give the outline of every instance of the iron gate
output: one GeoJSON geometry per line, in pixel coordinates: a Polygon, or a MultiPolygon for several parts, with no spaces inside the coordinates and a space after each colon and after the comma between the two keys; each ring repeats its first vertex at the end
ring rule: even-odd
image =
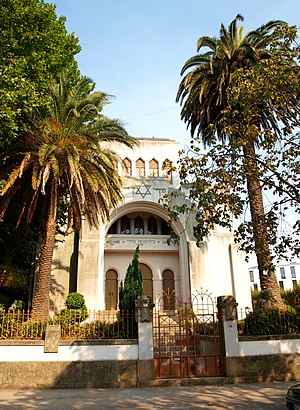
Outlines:
{"type": "Polygon", "coordinates": [[[163,293],[163,296],[156,307],[153,318],[154,352],[154,358],[156,374],[156,378],[194,377],[217,376],[223,375],[223,358],[222,345],[216,319],[215,305],[211,296],[207,292],[203,293],[197,293],[189,303],[180,303],[179,299],[175,296],[174,292],[163,293]]]}

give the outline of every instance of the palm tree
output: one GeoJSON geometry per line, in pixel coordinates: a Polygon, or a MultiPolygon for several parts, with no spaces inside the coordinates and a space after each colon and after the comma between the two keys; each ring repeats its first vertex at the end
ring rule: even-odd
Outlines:
{"type": "MultiPolygon", "coordinates": [[[[261,288],[269,291],[271,305],[276,307],[283,308],[283,304],[280,293],[272,262],[267,233],[262,192],[256,158],[256,149],[261,139],[256,135],[250,137],[241,132],[236,132],[233,136],[223,127],[224,111],[232,109],[239,113],[239,106],[230,107],[228,96],[228,91],[233,82],[233,75],[240,69],[247,69],[255,66],[262,60],[271,58],[271,53],[268,46],[277,39],[274,29],[282,27],[287,23],[280,21],[272,21],[243,36],[243,26],[237,26],[238,20],[243,21],[243,16],[237,15],[227,29],[221,25],[219,38],[205,36],[198,39],[197,46],[197,53],[204,47],[208,50],[192,57],[185,62],[181,72],[184,76],[179,86],[177,100],[182,106],[181,118],[186,122],[192,136],[196,133],[203,143],[204,147],[211,146],[214,142],[215,135],[223,144],[229,143],[234,148],[241,147],[243,155],[243,164],[245,172],[253,231],[253,238],[258,264],[261,288]]],[[[279,127],[271,108],[267,105],[259,107],[259,115],[252,121],[259,131],[265,126],[271,128],[277,136],[279,127]]]]}
{"type": "Polygon", "coordinates": [[[106,118],[101,114],[102,107],[108,102],[108,97],[105,93],[93,92],[93,82],[85,77],[78,78],[73,84],[65,72],[58,84],[50,84],[50,101],[46,111],[38,113],[20,140],[2,158],[0,169],[6,180],[0,195],[0,217],[3,216],[18,190],[22,190],[23,197],[19,220],[26,216],[28,224],[37,213],[43,222],[44,233],[40,248],[39,264],[36,287],[32,307],[32,317],[42,319],[48,316],[51,271],[59,204],[68,209],[68,226],[80,231],[83,215],[90,226],[98,227],[101,220],[106,220],[112,207],[116,206],[121,198],[121,181],[116,168],[116,162],[120,160],[115,152],[109,149],[109,142],[117,141],[130,147],[134,147],[135,139],[129,136],[119,121],[106,118]]]}

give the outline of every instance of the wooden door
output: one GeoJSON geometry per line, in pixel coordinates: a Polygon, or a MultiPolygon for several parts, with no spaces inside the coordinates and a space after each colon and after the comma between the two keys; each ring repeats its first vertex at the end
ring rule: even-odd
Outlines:
{"type": "Polygon", "coordinates": [[[116,271],[111,269],[107,271],[106,275],[105,288],[105,306],[106,310],[110,310],[117,309],[118,293],[118,286],[117,273],[116,271]]]}

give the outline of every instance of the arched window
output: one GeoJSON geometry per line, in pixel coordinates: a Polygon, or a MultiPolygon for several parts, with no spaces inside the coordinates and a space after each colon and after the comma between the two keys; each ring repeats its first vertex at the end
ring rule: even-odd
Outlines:
{"type": "Polygon", "coordinates": [[[174,274],[172,270],[166,269],[163,273],[163,277],[164,305],[164,309],[166,310],[175,308],[175,287],[174,274]]]}
{"type": "Polygon", "coordinates": [[[141,216],[137,216],[134,221],[134,234],[144,234],[144,224],[143,220],[141,216]]]}
{"type": "Polygon", "coordinates": [[[129,218],[126,215],[121,218],[121,234],[130,234],[130,222],[129,218]]]}
{"type": "Polygon", "coordinates": [[[150,296],[153,301],[153,287],[152,272],[150,268],[146,265],[142,263],[141,262],[140,267],[142,275],[143,289],[145,297],[146,296],[150,296]]]}
{"type": "Polygon", "coordinates": [[[152,159],[149,163],[149,176],[155,177],[159,176],[159,172],[158,161],[157,161],[154,159],[152,159]]]}
{"type": "Polygon", "coordinates": [[[157,219],[155,217],[151,216],[150,217],[148,220],[148,234],[154,235],[157,234],[157,219]]]}
{"type": "Polygon", "coordinates": [[[110,234],[116,234],[117,232],[117,224],[115,223],[112,225],[111,225],[107,233],[110,234]]]}
{"type": "Polygon", "coordinates": [[[112,269],[111,269],[106,272],[105,290],[105,309],[108,310],[117,309],[118,293],[118,276],[116,271],[112,269]]]}
{"type": "Polygon", "coordinates": [[[132,176],[132,163],[130,159],[126,158],[123,160],[124,168],[125,166],[124,175],[127,176],[132,176]]]}
{"type": "Polygon", "coordinates": [[[166,221],[162,219],[161,222],[161,234],[164,235],[170,235],[171,233],[171,229],[170,227],[166,221]]]}
{"type": "Polygon", "coordinates": [[[136,176],[143,177],[145,176],[145,161],[140,158],[136,161],[136,176]]]}

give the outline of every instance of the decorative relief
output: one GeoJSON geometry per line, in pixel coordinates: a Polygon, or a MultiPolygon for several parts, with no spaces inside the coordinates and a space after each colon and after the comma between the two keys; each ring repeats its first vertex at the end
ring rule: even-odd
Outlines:
{"type": "Polygon", "coordinates": [[[139,186],[135,187],[135,189],[134,193],[137,195],[139,194],[144,199],[146,195],[151,195],[150,189],[151,187],[151,185],[147,185],[144,183],[139,186]]]}
{"type": "Polygon", "coordinates": [[[132,244],[141,245],[145,244],[156,245],[167,245],[167,239],[156,239],[158,240],[152,239],[125,239],[123,240],[110,238],[106,240],[108,245],[122,244],[132,244]]]}

